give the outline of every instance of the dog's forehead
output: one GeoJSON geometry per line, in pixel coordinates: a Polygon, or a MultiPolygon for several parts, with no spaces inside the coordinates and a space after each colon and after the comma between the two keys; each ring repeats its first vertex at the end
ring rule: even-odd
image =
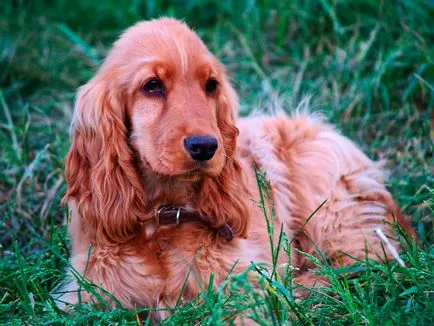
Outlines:
{"type": "Polygon", "coordinates": [[[156,60],[179,67],[184,74],[193,67],[215,67],[217,61],[198,36],[185,24],[179,21],[172,19],[166,18],[137,24],[125,32],[115,45],[115,52],[126,52],[125,57],[132,60],[149,61],[156,60]]]}

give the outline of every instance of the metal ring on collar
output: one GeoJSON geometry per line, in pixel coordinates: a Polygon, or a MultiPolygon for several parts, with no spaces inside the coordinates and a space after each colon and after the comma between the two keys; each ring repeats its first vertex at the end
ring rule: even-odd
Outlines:
{"type": "Polygon", "coordinates": [[[180,221],[181,209],[181,207],[178,207],[176,217],[176,225],[179,225],[180,221]]]}

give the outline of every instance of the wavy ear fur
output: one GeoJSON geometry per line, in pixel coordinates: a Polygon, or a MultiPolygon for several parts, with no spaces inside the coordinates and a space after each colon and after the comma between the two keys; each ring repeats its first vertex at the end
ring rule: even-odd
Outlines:
{"type": "Polygon", "coordinates": [[[222,136],[226,155],[226,164],[219,176],[215,178],[206,178],[203,182],[199,196],[199,209],[204,216],[207,216],[213,225],[217,227],[227,223],[232,227],[234,232],[240,236],[244,236],[247,230],[248,222],[248,209],[247,204],[249,200],[249,191],[246,182],[247,182],[235,152],[236,148],[236,143],[239,132],[235,125],[235,116],[237,112],[238,104],[238,100],[235,91],[226,79],[222,84],[222,88],[218,99],[217,114],[218,125],[222,136]]]}
{"type": "Polygon", "coordinates": [[[132,237],[143,216],[145,201],[145,194],[135,166],[132,149],[128,146],[127,114],[120,94],[115,94],[109,90],[118,89],[105,84],[105,80],[97,76],[80,89],[77,97],[72,128],[72,144],[66,159],[66,179],[68,187],[65,200],[75,200],[82,219],[92,226],[98,239],[119,242],[127,241],[132,237]]]}

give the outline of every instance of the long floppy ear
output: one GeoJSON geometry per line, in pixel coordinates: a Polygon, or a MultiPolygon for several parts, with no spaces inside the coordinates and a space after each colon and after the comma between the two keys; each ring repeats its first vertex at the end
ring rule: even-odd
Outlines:
{"type": "Polygon", "coordinates": [[[72,144],[66,159],[66,179],[68,187],[65,199],[75,201],[82,219],[93,227],[97,237],[103,240],[122,242],[126,241],[133,236],[143,216],[145,201],[145,194],[139,177],[135,167],[133,153],[128,144],[127,114],[121,96],[113,91],[117,87],[109,87],[104,79],[97,76],[79,90],[77,97],[72,127],[72,144]]]}
{"type": "Polygon", "coordinates": [[[248,211],[249,192],[245,176],[236,154],[236,142],[239,131],[235,125],[235,117],[237,113],[238,105],[238,99],[235,91],[226,79],[222,83],[218,98],[217,113],[218,126],[222,135],[226,157],[226,163],[222,171],[218,177],[214,178],[206,178],[203,182],[199,196],[199,203],[198,207],[202,214],[208,218],[213,225],[217,227],[227,223],[230,225],[235,233],[240,236],[245,236],[249,220],[248,211]]]}

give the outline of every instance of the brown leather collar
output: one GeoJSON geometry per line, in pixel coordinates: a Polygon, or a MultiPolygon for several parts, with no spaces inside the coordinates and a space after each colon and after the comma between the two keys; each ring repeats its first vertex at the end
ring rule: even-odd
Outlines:
{"type": "Polygon", "coordinates": [[[205,218],[202,218],[201,214],[196,211],[190,210],[182,206],[169,205],[165,205],[158,208],[155,212],[155,222],[157,226],[162,225],[169,225],[173,224],[178,225],[183,223],[194,222],[200,221],[213,228],[221,235],[227,240],[233,240],[233,231],[231,227],[226,223],[221,226],[222,227],[215,228],[210,225],[205,218]]]}

